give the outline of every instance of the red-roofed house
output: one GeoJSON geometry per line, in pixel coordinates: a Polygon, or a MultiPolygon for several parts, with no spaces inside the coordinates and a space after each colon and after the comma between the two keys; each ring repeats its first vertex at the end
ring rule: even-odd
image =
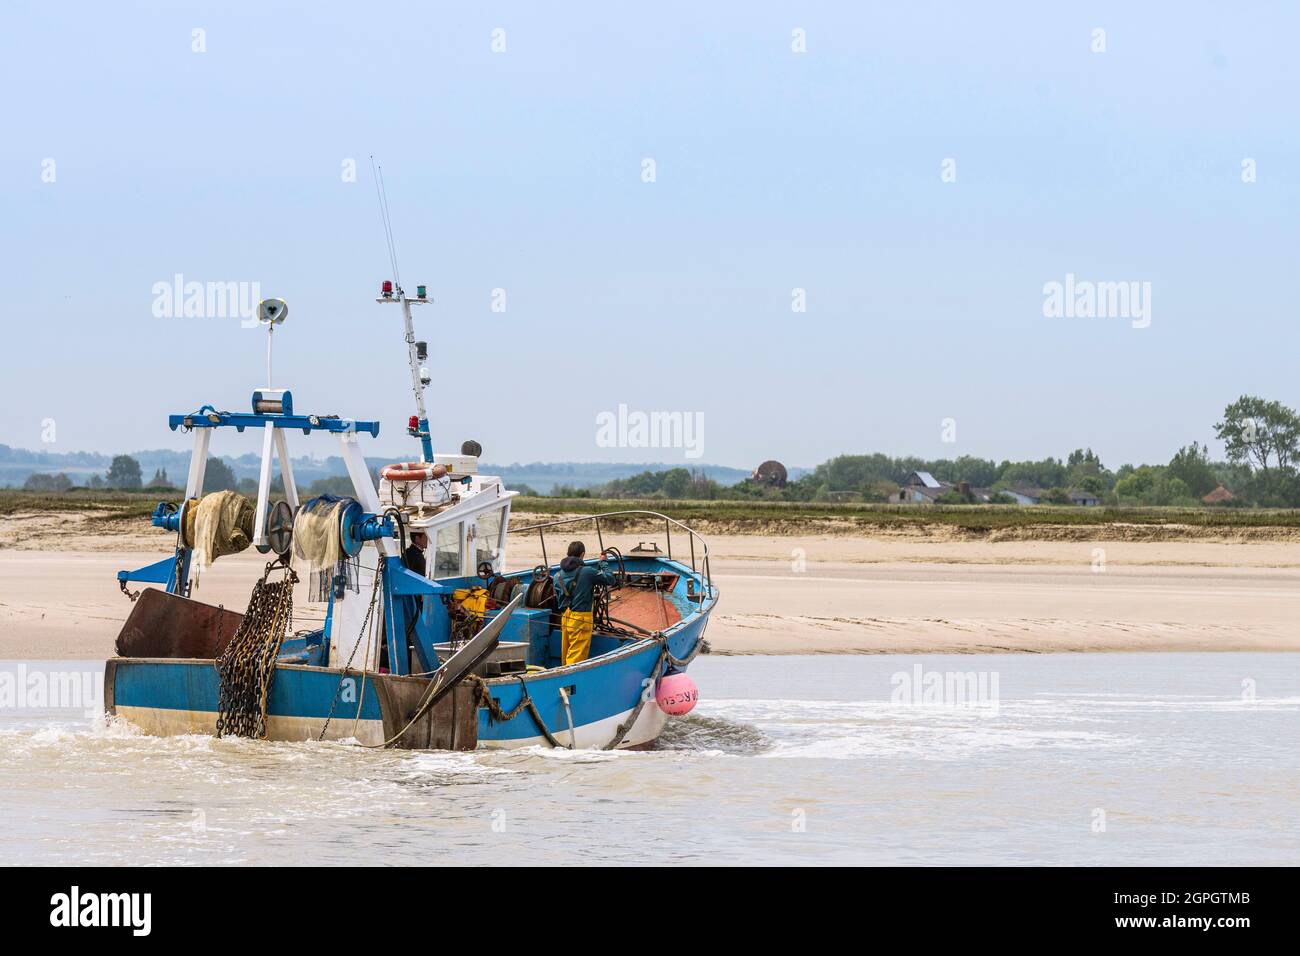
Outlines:
{"type": "Polygon", "coordinates": [[[1226,504],[1234,500],[1235,496],[1220,482],[1215,489],[1202,497],[1202,502],[1207,505],[1219,505],[1226,504]]]}

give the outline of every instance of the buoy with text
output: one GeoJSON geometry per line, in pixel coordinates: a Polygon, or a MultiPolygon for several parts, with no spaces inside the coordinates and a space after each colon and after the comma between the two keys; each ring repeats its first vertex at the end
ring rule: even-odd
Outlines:
{"type": "Polygon", "coordinates": [[[699,697],[698,689],[692,678],[687,674],[670,665],[658,683],[656,691],[656,701],[660,709],[667,714],[674,716],[684,715],[692,710],[698,701],[699,697]]]}

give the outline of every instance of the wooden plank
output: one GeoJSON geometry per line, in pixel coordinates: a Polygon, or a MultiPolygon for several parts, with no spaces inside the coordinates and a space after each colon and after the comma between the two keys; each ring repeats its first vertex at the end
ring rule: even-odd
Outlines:
{"type": "Polygon", "coordinates": [[[108,659],[105,664],[104,683],[104,701],[105,713],[111,716],[116,714],[115,699],[115,683],[117,663],[115,659],[108,659]]]}
{"type": "MultiPolygon", "coordinates": [[[[477,746],[478,710],[474,687],[461,683],[455,686],[425,711],[393,745],[398,748],[420,750],[474,750],[477,746]]],[[[392,738],[409,722],[426,694],[430,681],[425,679],[378,675],[375,680],[383,718],[385,739],[392,738]]]]}
{"type": "Polygon", "coordinates": [[[472,689],[460,683],[492,653],[511,614],[523,603],[524,595],[520,594],[459,650],[429,679],[376,674],[374,681],[379,695],[386,740],[403,733],[394,745],[406,749],[474,749],[477,744],[477,708],[472,689]],[[431,701],[422,715],[411,724],[412,719],[425,701],[431,701]]]}

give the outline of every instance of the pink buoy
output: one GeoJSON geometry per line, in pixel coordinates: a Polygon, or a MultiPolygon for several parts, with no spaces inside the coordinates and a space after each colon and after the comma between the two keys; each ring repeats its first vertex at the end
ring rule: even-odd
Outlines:
{"type": "Polygon", "coordinates": [[[699,691],[689,674],[671,668],[659,681],[656,692],[656,701],[659,707],[664,713],[675,716],[683,715],[691,711],[699,700],[699,691]]]}

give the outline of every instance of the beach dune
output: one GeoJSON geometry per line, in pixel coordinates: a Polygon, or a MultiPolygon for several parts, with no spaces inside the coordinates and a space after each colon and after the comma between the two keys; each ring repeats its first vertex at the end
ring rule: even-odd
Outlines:
{"type": "MultiPolygon", "coordinates": [[[[1300,651],[1300,548],[1290,541],[1016,541],[946,540],[938,537],[764,536],[711,536],[713,571],[723,597],[706,634],[714,654],[1063,652],[1068,651],[1300,651]]],[[[104,542],[112,551],[63,551],[0,549],[0,659],[99,658],[113,654],[113,642],[131,607],[114,580],[117,569],[137,567],[166,554],[167,541],[147,533],[126,535],[104,542]]],[[[242,610],[265,558],[248,552],[222,559],[202,577],[195,598],[242,610]]],[[[519,569],[537,563],[541,556],[534,539],[513,541],[509,566],[519,569]]],[[[295,627],[319,626],[321,607],[306,603],[305,587],[300,589],[295,627]]],[[[627,549],[636,541],[614,541],[627,549]]]]}

